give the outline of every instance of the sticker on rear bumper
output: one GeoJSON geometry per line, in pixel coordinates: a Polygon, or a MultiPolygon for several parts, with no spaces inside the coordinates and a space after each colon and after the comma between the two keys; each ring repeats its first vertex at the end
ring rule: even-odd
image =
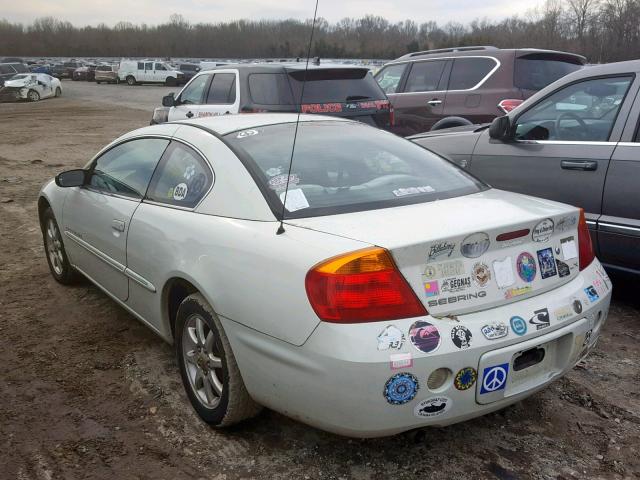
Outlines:
{"type": "Polygon", "coordinates": [[[455,325],[451,331],[451,338],[454,344],[460,349],[466,349],[470,347],[472,339],[472,334],[470,330],[465,327],[461,325],[455,325]]]}
{"type": "Polygon", "coordinates": [[[593,303],[599,299],[599,296],[595,288],[592,285],[584,289],[585,292],[589,301],[593,303]]]}
{"type": "Polygon", "coordinates": [[[534,311],[534,315],[530,318],[529,323],[534,326],[539,330],[550,326],[550,317],[548,309],[544,308],[539,310],[534,311]]]}
{"type": "Polygon", "coordinates": [[[475,383],[477,379],[477,374],[476,370],[471,367],[465,367],[457,372],[454,379],[454,385],[456,389],[462,391],[467,390],[472,387],[475,383]]]}
{"type": "Polygon", "coordinates": [[[506,386],[509,368],[509,363],[505,363],[497,366],[487,367],[484,369],[480,394],[492,393],[504,389],[506,386]]]}
{"type": "Polygon", "coordinates": [[[521,336],[527,333],[527,325],[525,321],[522,317],[517,316],[513,316],[510,320],[511,330],[517,335],[521,336]]]}
{"type": "Polygon", "coordinates": [[[411,342],[417,349],[425,353],[429,353],[434,351],[439,347],[441,339],[439,332],[435,326],[425,321],[417,321],[409,328],[409,334],[411,342]]]}
{"type": "Polygon", "coordinates": [[[452,407],[452,401],[450,398],[442,396],[443,397],[435,397],[423,400],[418,403],[414,409],[414,415],[418,417],[432,417],[444,414],[452,407]]]}
{"type": "Polygon", "coordinates": [[[388,403],[395,405],[399,405],[404,404],[412,400],[416,395],[419,388],[419,384],[418,380],[414,375],[405,372],[396,374],[393,376],[386,382],[383,393],[388,403]]]}
{"type": "Polygon", "coordinates": [[[489,340],[493,340],[505,337],[508,333],[508,329],[507,325],[501,322],[496,323],[488,324],[481,328],[481,331],[485,337],[489,340]]]}
{"type": "Polygon", "coordinates": [[[399,329],[393,325],[389,325],[379,334],[377,338],[378,344],[377,349],[381,351],[393,349],[394,350],[400,350],[405,342],[406,338],[403,332],[399,329]]]}

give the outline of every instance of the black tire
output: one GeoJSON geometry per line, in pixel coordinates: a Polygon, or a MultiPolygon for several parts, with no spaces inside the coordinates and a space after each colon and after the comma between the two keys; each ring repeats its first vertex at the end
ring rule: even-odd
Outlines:
{"type": "Polygon", "coordinates": [[[99,84],[97,85],[101,84],[101,81],[96,80],[96,84],[99,84]]]}
{"type": "Polygon", "coordinates": [[[176,86],[177,84],[177,79],[173,77],[168,77],[167,79],[166,77],[165,84],[167,86],[176,86]]]}
{"type": "Polygon", "coordinates": [[[70,285],[78,282],[81,277],[79,273],[72,267],[68,259],[58,224],[50,207],[47,207],[42,216],[41,221],[41,228],[43,236],[43,242],[45,250],[45,254],[50,271],[56,281],[64,285],[70,285]],[[51,236],[48,229],[50,221],[52,222],[59,236],[59,243],[60,253],[59,262],[56,267],[52,262],[52,254],[49,248],[51,236]]]}
{"type": "Polygon", "coordinates": [[[133,86],[136,85],[136,80],[133,76],[129,75],[131,76],[127,76],[126,81],[129,86],[133,86]]]}
{"type": "Polygon", "coordinates": [[[60,87],[56,87],[55,96],[56,97],[60,97],[62,94],[61,88],[60,87]]]}
{"type": "Polygon", "coordinates": [[[442,129],[463,126],[472,125],[473,123],[466,118],[453,116],[454,117],[447,117],[442,119],[437,122],[431,127],[430,131],[434,131],[442,129]]]}
{"type": "Polygon", "coordinates": [[[27,97],[28,101],[32,102],[36,102],[40,100],[40,96],[38,92],[34,90],[29,90],[27,94],[27,97]]]}
{"type": "MultiPolygon", "coordinates": [[[[226,427],[255,416],[261,411],[262,407],[252,399],[246,389],[228,339],[217,316],[211,307],[201,294],[195,293],[184,299],[177,311],[175,343],[177,359],[183,384],[188,397],[193,407],[201,418],[206,422],[215,427],[226,427]],[[220,368],[208,367],[212,373],[218,377],[222,376],[222,391],[215,406],[207,406],[196,392],[190,377],[198,368],[191,361],[191,374],[187,370],[187,362],[184,358],[189,347],[183,346],[183,341],[190,345],[194,343],[184,336],[194,337],[187,331],[188,327],[194,319],[202,319],[207,338],[209,333],[213,334],[212,347],[215,356],[221,360],[220,368]]],[[[193,358],[199,354],[194,350],[193,358]]]]}

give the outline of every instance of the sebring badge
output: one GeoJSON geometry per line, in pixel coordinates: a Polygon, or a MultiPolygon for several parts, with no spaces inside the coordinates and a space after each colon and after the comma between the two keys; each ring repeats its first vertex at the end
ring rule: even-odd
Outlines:
{"type": "Polygon", "coordinates": [[[488,250],[490,243],[489,236],[485,233],[481,232],[477,232],[466,237],[461,244],[461,253],[468,258],[476,258],[481,256],[488,250]]]}

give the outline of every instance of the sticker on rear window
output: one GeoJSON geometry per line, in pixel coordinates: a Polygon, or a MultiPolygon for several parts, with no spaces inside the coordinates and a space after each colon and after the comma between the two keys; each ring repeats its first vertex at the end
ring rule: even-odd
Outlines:
{"type": "MultiPolygon", "coordinates": [[[[274,190],[284,190],[287,186],[287,174],[282,174],[272,177],[268,182],[269,187],[274,190]]],[[[300,181],[298,174],[292,174],[288,176],[289,180],[289,187],[297,185],[300,181]]]]}
{"type": "Polygon", "coordinates": [[[303,209],[308,208],[310,206],[306,197],[301,189],[295,189],[293,190],[289,190],[287,195],[286,191],[280,194],[280,200],[285,204],[285,208],[290,212],[292,212],[303,209]],[[285,195],[286,197],[286,204],[285,201],[285,195]]]}
{"type": "Polygon", "coordinates": [[[237,134],[236,138],[241,139],[241,138],[245,138],[250,136],[254,136],[259,134],[258,130],[253,129],[249,129],[249,130],[242,131],[237,134]]]}
{"type": "Polygon", "coordinates": [[[172,195],[174,200],[179,201],[184,200],[187,195],[188,191],[188,187],[187,187],[186,183],[181,183],[176,186],[173,189],[172,195]]]}
{"type": "Polygon", "coordinates": [[[405,188],[401,188],[393,190],[393,194],[397,197],[400,197],[408,195],[423,193],[430,193],[435,192],[434,188],[428,185],[427,186],[409,187],[405,188]]]}

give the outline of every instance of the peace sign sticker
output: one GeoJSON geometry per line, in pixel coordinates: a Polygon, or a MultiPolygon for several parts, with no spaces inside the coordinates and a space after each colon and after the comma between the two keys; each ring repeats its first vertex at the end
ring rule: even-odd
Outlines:
{"type": "Polygon", "coordinates": [[[480,394],[492,393],[504,389],[506,386],[509,368],[509,363],[499,365],[485,368],[483,372],[483,377],[480,394]]]}

